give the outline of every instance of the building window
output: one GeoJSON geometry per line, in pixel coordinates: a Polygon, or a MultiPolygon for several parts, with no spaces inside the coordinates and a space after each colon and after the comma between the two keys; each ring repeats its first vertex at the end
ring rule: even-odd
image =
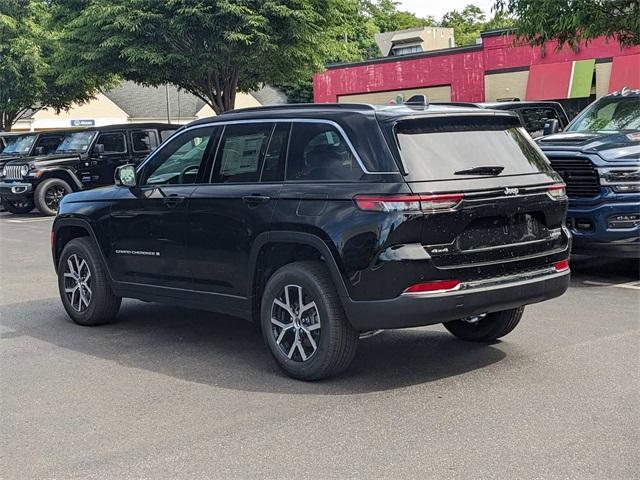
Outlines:
{"type": "Polygon", "coordinates": [[[420,45],[416,45],[414,46],[398,47],[394,47],[392,51],[392,55],[396,56],[412,54],[417,53],[419,53],[423,51],[422,47],[420,45]]]}

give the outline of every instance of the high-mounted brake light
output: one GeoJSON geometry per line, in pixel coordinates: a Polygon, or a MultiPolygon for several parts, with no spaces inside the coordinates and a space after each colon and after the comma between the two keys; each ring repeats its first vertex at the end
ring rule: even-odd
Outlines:
{"type": "Polygon", "coordinates": [[[357,195],[354,199],[359,209],[366,211],[393,212],[419,212],[432,213],[454,209],[460,203],[463,198],[463,194],[445,194],[423,195],[413,194],[415,195],[379,195],[375,196],[363,195],[357,195]]]}
{"type": "Polygon", "coordinates": [[[567,259],[568,260],[564,260],[554,263],[554,267],[557,272],[561,272],[565,271],[569,269],[569,260],[567,259]]]}
{"type": "Polygon", "coordinates": [[[457,280],[437,280],[439,281],[425,282],[415,284],[406,289],[403,293],[406,294],[431,293],[442,292],[457,290],[460,286],[460,282],[457,280]]]}
{"type": "Polygon", "coordinates": [[[557,184],[548,187],[547,192],[550,197],[555,200],[561,199],[566,197],[566,185],[564,184],[557,184]]]}

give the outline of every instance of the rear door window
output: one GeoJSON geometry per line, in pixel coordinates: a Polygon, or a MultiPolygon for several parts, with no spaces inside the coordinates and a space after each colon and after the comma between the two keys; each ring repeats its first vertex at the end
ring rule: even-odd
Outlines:
{"type": "Polygon", "coordinates": [[[499,176],[528,174],[551,171],[551,167],[541,151],[525,132],[516,117],[499,117],[469,116],[449,118],[428,118],[400,121],[396,126],[395,132],[401,157],[408,173],[408,180],[417,181],[460,179],[486,176],[480,174],[474,175],[467,171],[484,167],[502,167],[499,176]]]}
{"type": "Polygon", "coordinates": [[[359,179],[363,173],[346,141],[339,131],[332,125],[324,123],[301,123],[293,123],[290,142],[286,180],[309,181],[346,181],[359,179]]]}
{"type": "Polygon", "coordinates": [[[274,123],[257,123],[253,124],[232,124],[225,127],[216,158],[214,167],[212,183],[255,183],[259,181],[262,164],[274,126],[274,123]]]}
{"type": "Polygon", "coordinates": [[[158,143],[158,139],[156,131],[152,130],[135,130],[130,132],[132,147],[134,152],[139,153],[145,153],[149,152],[153,150],[157,147],[158,143]]]}

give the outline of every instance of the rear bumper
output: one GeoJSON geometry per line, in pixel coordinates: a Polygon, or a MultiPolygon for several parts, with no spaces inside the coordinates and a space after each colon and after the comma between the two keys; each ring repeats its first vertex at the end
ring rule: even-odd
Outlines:
{"type": "Polygon", "coordinates": [[[461,290],[441,293],[410,295],[402,295],[394,299],[371,301],[354,301],[346,298],[344,305],[347,316],[353,326],[360,331],[414,327],[436,324],[471,316],[510,309],[551,299],[562,295],[569,287],[570,271],[556,272],[547,270],[536,273],[529,273],[500,280],[496,279],[489,281],[470,283],[461,290]]]}
{"type": "Polygon", "coordinates": [[[11,200],[17,200],[26,198],[31,196],[33,187],[30,183],[8,182],[0,182],[0,197],[2,197],[11,200]]]}
{"type": "Polygon", "coordinates": [[[629,225],[630,228],[613,228],[609,225],[610,219],[622,215],[640,215],[640,202],[609,202],[591,207],[585,206],[569,208],[568,220],[573,238],[573,253],[578,254],[640,258],[640,226],[629,225]]]}

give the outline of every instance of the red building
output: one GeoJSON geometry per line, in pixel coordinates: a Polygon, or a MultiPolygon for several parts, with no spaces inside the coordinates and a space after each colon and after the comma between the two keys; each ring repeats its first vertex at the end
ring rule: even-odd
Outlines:
{"type": "Polygon", "coordinates": [[[482,44],[440,50],[398,57],[388,57],[351,64],[333,65],[314,77],[314,96],[316,102],[358,102],[387,104],[401,95],[405,97],[422,92],[433,101],[475,102],[514,98],[525,100],[559,100],[572,110],[580,109],[592,99],[625,87],[640,88],[640,47],[622,48],[616,41],[600,38],[580,47],[577,53],[566,47],[557,53],[555,42],[547,44],[545,50],[527,45],[513,45],[513,36],[503,31],[482,33],[482,44]]]}

